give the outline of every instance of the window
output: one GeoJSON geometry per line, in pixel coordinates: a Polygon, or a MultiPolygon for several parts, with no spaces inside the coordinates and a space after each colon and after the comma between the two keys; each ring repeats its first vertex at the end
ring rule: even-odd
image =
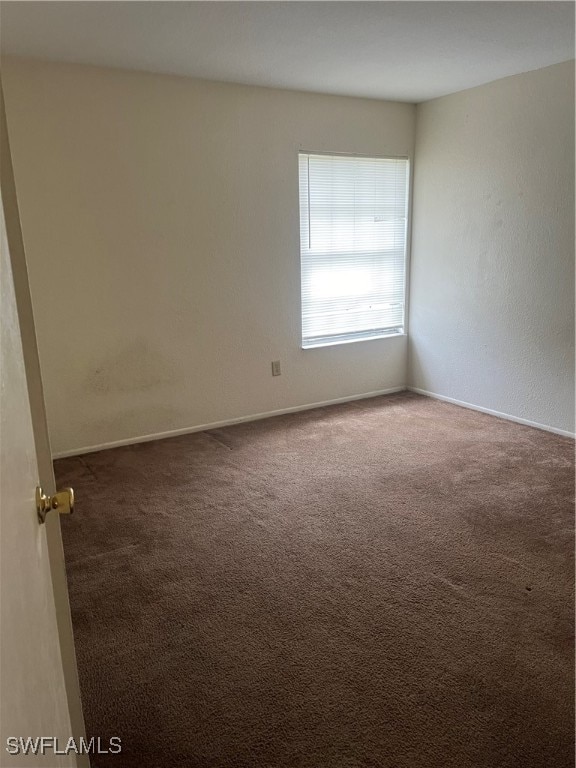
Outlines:
{"type": "Polygon", "coordinates": [[[409,165],[407,158],[379,158],[299,153],[302,304],[302,347],[307,348],[381,337],[403,333],[404,324],[405,268],[409,165]]]}

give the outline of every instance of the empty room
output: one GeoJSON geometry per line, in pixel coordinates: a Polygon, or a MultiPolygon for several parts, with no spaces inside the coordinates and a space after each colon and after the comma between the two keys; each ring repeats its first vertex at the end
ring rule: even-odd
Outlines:
{"type": "Polygon", "coordinates": [[[574,765],[574,119],[574,6],[573,2],[28,2],[0,2],[2,255],[1,432],[0,767],[113,768],[566,768],[574,765]]]}

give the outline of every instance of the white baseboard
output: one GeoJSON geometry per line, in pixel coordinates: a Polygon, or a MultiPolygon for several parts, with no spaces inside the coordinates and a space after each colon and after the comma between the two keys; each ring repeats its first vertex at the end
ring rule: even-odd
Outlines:
{"type": "Polygon", "coordinates": [[[52,459],[66,458],[128,445],[136,444],[229,426],[236,424],[264,419],[285,414],[364,399],[405,391],[405,385],[386,389],[319,402],[290,407],[267,412],[254,414],[221,421],[157,433],[140,436],[54,453],[52,459]]]}
{"type": "Polygon", "coordinates": [[[517,423],[572,438],[576,437],[575,433],[547,425],[521,418],[491,409],[476,405],[415,387],[407,387],[407,390],[418,394],[466,408],[484,413],[517,423]]]}

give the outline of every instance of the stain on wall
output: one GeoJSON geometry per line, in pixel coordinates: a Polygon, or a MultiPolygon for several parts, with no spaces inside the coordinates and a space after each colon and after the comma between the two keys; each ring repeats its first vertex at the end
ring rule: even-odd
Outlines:
{"type": "Polygon", "coordinates": [[[107,396],[112,393],[122,393],[156,391],[166,387],[177,385],[179,372],[169,358],[158,348],[154,349],[146,339],[140,338],[128,343],[123,349],[115,351],[100,359],[96,365],[88,369],[85,381],[86,391],[107,396]]]}

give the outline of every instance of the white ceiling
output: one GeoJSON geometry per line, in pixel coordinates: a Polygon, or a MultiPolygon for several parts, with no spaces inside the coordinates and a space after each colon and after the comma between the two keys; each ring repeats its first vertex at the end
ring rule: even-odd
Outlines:
{"type": "Polygon", "coordinates": [[[508,76],[574,58],[574,4],[570,2],[129,2],[1,2],[1,53],[183,75],[207,79],[338,94],[418,102],[508,76]]]}

